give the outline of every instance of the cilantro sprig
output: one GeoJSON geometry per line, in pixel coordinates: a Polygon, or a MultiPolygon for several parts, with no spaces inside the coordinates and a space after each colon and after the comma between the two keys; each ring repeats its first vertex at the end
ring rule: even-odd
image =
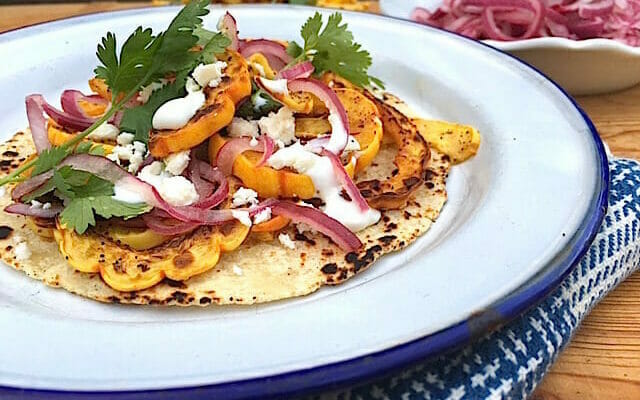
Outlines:
{"type": "MultiPolygon", "coordinates": [[[[63,144],[44,151],[37,158],[26,163],[9,175],[0,179],[0,186],[24,179],[20,176],[26,171],[33,168],[32,175],[36,175],[50,170],[60,163],[63,159],[72,153],[74,147],[98,127],[108,121],[128,103],[144,86],[157,81],[169,74],[176,74],[191,67],[202,57],[202,53],[191,50],[200,39],[193,32],[202,25],[202,17],[208,13],[209,0],[193,0],[178,13],[165,31],[154,36],[150,29],[137,28],[124,43],[118,55],[116,36],[110,32],[103,37],[97,49],[97,55],[101,65],[95,69],[96,76],[105,80],[112,93],[112,106],[92,125],[63,144]]],[[[217,36],[209,40],[220,41],[217,36]]],[[[218,48],[212,44],[211,47],[218,48]]]]}
{"type": "Polygon", "coordinates": [[[295,42],[290,42],[286,51],[295,59],[290,64],[292,65],[304,60],[310,60],[314,66],[316,75],[328,71],[332,71],[360,87],[375,85],[384,88],[382,81],[368,74],[368,70],[372,63],[371,57],[368,51],[362,49],[360,44],[356,43],[353,36],[346,23],[342,23],[342,16],[339,12],[330,15],[324,28],[321,14],[317,11],[314,16],[309,18],[301,28],[301,35],[304,41],[303,47],[295,42]]]}

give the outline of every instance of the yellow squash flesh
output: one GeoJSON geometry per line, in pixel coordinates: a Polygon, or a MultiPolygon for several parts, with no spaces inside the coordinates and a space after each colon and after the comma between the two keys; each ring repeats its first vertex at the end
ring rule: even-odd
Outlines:
{"type": "Polygon", "coordinates": [[[104,281],[111,287],[120,291],[133,291],[148,288],[167,278],[181,281],[209,270],[216,265],[221,253],[234,250],[241,245],[249,232],[249,228],[237,222],[231,223],[218,227],[200,227],[188,234],[173,238],[158,246],[145,250],[136,250],[113,240],[104,232],[92,230],[80,235],[58,223],[54,235],[62,254],[72,267],[81,272],[92,273],[99,273],[104,281]]]}

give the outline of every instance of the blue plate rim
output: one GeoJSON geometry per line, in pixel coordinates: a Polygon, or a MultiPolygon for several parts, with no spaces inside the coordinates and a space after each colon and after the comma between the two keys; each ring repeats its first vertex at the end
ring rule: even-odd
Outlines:
{"type": "MultiPolygon", "coordinates": [[[[555,86],[570,102],[582,117],[590,132],[595,145],[599,163],[600,188],[590,208],[589,213],[567,247],[571,249],[564,257],[553,265],[549,265],[529,281],[478,313],[461,322],[429,335],[367,355],[314,367],[263,377],[200,386],[147,390],[121,391],[69,391],[34,389],[0,386],[0,394],[2,398],[51,399],[79,400],[106,399],[122,400],[135,399],[142,395],[147,399],[155,400],[180,398],[204,400],[218,397],[227,399],[272,398],[296,395],[362,383],[401,368],[436,356],[469,343],[473,339],[509,322],[531,307],[538,303],[558,285],[578,264],[594,239],[606,213],[610,186],[608,158],[604,145],[593,123],[587,114],[563,88],[535,67],[508,53],[483,42],[454,33],[396,17],[373,14],[369,17],[411,24],[427,30],[437,30],[463,39],[473,45],[478,44],[492,51],[505,55],[517,61],[555,86]]],[[[17,33],[26,30],[34,32],[46,25],[64,25],[80,21],[99,20],[110,16],[165,11],[163,7],[145,7],[114,11],[108,11],[33,24],[0,33],[0,43],[17,33]]],[[[309,11],[324,10],[314,7],[281,4],[268,7],[305,9],[309,11]]],[[[262,7],[254,5],[213,5],[217,8],[262,7]]],[[[362,14],[356,12],[340,10],[344,14],[362,14]]]]}

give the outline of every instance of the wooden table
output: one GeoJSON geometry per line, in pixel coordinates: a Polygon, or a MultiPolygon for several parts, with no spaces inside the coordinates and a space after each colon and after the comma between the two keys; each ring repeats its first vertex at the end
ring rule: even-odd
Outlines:
{"type": "MultiPolygon", "coordinates": [[[[627,399],[632,400],[640,399],[640,273],[631,277],[599,304],[587,318],[567,349],[562,354],[534,395],[535,400],[568,399],[627,399]]],[[[640,86],[629,90],[608,95],[581,97],[577,100],[592,118],[601,135],[616,156],[640,159],[640,86]]],[[[36,23],[70,16],[117,9],[141,7],[149,2],[120,3],[111,1],[89,3],[0,6],[0,32],[36,23]]]]}

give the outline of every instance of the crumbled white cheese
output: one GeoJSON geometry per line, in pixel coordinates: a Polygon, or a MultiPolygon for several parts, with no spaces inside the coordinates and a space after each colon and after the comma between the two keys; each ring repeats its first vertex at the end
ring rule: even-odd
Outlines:
{"type": "Polygon", "coordinates": [[[252,222],[248,211],[236,210],[231,210],[231,213],[234,218],[244,225],[250,227],[252,226],[252,222]]]}
{"type": "Polygon", "coordinates": [[[138,141],[134,141],[133,144],[134,151],[138,153],[145,153],[146,151],[146,145],[142,142],[138,141]]]}
{"type": "Polygon", "coordinates": [[[153,92],[163,87],[169,80],[163,79],[159,82],[154,82],[144,87],[140,90],[136,99],[139,102],[143,104],[148,102],[149,99],[153,92]]]}
{"type": "Polygon", "coordinates": [[[272,112],[267,116],[261,118],[258,122],[261,133],[266,134],[277,142],[279,140],[286,145],[293,143],[296,139],[295,134],[295,119],[292,110],[286,107],[281,107],[277,113],[272,112]]]}
{"type": "Polygon", "coordinates": [[[236,264],[233,264],[232,269],[234,274],[240,276],[244,275],[243,274],[243,270],[236,264]]]}
{"type": "MultiPolygon", "coordinates": [[[[136,173],[140,167],[146,155],[146,146],[143,142],[135,141],[131,143],[115,146],[112,151],[107,157],[109,159],[115,162],[119,165],[123,165],[123,160],[128,162],[127,170],[131,173],[136,173]]],[[[125,136],[123,143],[127,141],[128,137],[125,136]]]]}
{"type": "MultiPolygon", "coordinates": [[[[288,166],[293,168],[301,172],[310,169],[315,163],[315,155],[306,150],[299,141],[292,145],[283,149],[281,149],[274,153],[267,161],[268,164],[276,169],[281,169],[288,166]]],[[[332,173],[331,168],[325,172],[332,173]]]]}
{"type": "Polygon", "coordinates": [[[281,233],[278,237],[279,242],[285,247],[293,250],[296,246],[294,241],[291,239],[289,235],[285,233],[281,233]]]}
{"type": "Polygon", "coordinates": [[[259,224],[270,220],[272,215],[272,211],[270,207],[267,207],[262,210],[256,214],[254,215],[253,222],[255,224],[259,224]]]}
{"type": "Polygon", "coordinates": [[[211,87],[217,87],[220,83],[224,75],[223,71],[227,66],[226,62],[219,61],[209,64],[200,64],[193,70],[192,75],[196,82],[202,87],[208,86],[211,87]]]}
{"type": "Polygon", "coordinates": [[[266,90],[269,92],[286,96],[289,94],[288,87],[288,83],[287,79],[279,79],[273,80],[262,78],[258,78],[266,90]]]}
{"type": "Polygon", "coordinates": [[[259,143],[257,139],[255,137],[251,139],[249,143],[251,147],[256,147],[258,144],[259,143]]]}
{"type": "Polygon", "coordinates": [[[152,118],[152,125],[154,129],[161,130],[167,129],[172,130],[179,129],[185,126],[189,121],[205,103],[206,98],[202,91],[190,92],[184,97],[171,100],[165,103],[157,109],[152,118]]]}
{"type": "Polygon", "coordinates": [[[116,141],[118,145],[125,146],[128,144],[132,144],[134,140],[135,136],[134,134],[127,132],[123,132],[118,135],[118,136],[116,141]]]}
{"type": "Polygon", "coordinates": [[[286,147],[285,143],[281,140],[276,138],[275,143],[278,148],[282,148],[286,147]]]}
{"type": "Polygon", "coordinates": [[[345,152],[353,151],[357,151],[361,149],[361,147],[359,143],[355,138],[354,136],[349,135],[346,147],[344,149],[345,152]]]}
{"type": "Polygon", "coordinates": [[[105,122],[99,126],[88,135],[89,139],[102,141],[109,140],[115,140],[119,133],[119,129],[115,126],[109,123],[105,122]]]}
{"type": "Polygon", "coordinates": [[[257,205],[258,203],[257,192],[250,188],[240,187],[234,193],[232,199],[232,207],[239,207],[245,205],[257,205]]]}
{"type": "Polygon", "coordinates": [[[181,175],[187,167],[190,161],[190,153],[188,149],[184,151],[171,154],[164,159],[165,166],[165,170],[175,176],[181,175]]]}
{"type": "Polygon", "coordinates": [[[42,203],[36,200],[33,200],[32,199],[30,208],[35,209],[41,209],[45,210],[50,209],[52,205],[48,202],[44,203],[42,203]]]}
{"type": "Polygon", "coordinates": [[[156,188],[163,199],[172,205],[177,206],[184,206],[192,204],[198,201],[199,196],[192,182],[181,176],[175,176],[163,168],[164,164],[158,161],[155,161],[142,169],[138,175],[140,179],[150,184],[156,188]]]}
{"type": "Polygon", "coordinates": [[[303,201],[299,201],[297,204],[301,206],[313,208],[315,207],[311,204],[303,201]]]}
{"type": "Polygon", "coordinates": [[[23,238],[19,236],[14,236],[15,250],[15,256],[17,261],[25,261],[31,257],[32,253],[27,243],[23,238]]]}
{"type": "Polygon", "coordinates": [[[4,197],[6,193],[6,191],[5,187],[0,187],[0,197],[4,197]]]}
{"type": "Polygon", "coordinates": [[[230,137],[257,137],[259,134],[258,125],[257,121],[249,121],[241,118],[233,117],[231,124],[227,128],[227,132],[230,137]]]}

